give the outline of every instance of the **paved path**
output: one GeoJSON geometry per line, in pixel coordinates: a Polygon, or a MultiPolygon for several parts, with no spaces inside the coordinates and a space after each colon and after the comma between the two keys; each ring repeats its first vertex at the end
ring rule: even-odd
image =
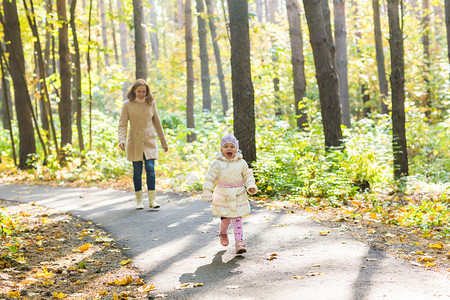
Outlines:
{"type": "Polygon", "coordinates": [[[234,242],[227,247],[222,247],[216,235],[220,220],[212,216],[209,209],[209,203],[175,194],[158,194],[161,210],[134,210],[134,193],[93,188],[69,188],[42,186],[7,185],[0,183],[0,199],[30,202],[69,212],[83,219],[92,221],[111,233],[121,247],[132,249],[124,252],[130,257],[145,281],[153,283],[157,288],[156,293],[168,295],[166,299],[335,299],[341,300],[380,299],[450,299],[450,279],[448,274],[442,274],[413,266],[404,260],[395,258],[354,239],[338,229],[326,228],[314,222],[307,215],[285,213],[254,206],[250,216],[244,219],[244,234],[248,252],[241,256],[234,256],[234,242]],[[200,288],[175,289],[186,282],[204,283],[200,288]],[[327,236],[320,236],[319,231],[331,231],[327,236]],[[277,254],[274,260],[267,259],[273,253],[277,254]]]}

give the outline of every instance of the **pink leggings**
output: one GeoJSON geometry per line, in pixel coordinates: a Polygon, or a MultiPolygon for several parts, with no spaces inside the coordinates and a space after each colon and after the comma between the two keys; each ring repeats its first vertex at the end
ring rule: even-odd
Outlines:
{"type": "Polygon", "coordinates": [[[233,222],[233,227],[235,239],[237,241],[243,241],[243,234],[242,221],[242,217],[237,217],[239,218],[221,218],[220,232],[223,234],[227,234],[228,228],[229,225],[232,220],[233,222]]]}

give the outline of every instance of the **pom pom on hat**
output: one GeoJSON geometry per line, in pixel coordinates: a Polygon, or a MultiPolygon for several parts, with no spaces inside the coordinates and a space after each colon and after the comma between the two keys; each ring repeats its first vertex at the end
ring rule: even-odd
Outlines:
{"type": "Polygon", "coordinates": [[[222,137],[220,145],[220,149],[222,150],[223,146],[228,143],[234,144],[236,148],[237,152],[239,152],[239,142],[234,135],[230,134],[227,134],[222,137]]]}

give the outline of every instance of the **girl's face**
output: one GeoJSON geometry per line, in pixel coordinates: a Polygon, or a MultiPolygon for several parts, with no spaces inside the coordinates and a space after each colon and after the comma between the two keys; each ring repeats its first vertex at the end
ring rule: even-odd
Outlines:
{"type": "Polygon", "coordinates": [[[227,143],[223,145],[222,149],[222,153],[226,158],[231,159],[235,157],[236,153],[236,148],[234,144],[230,143],[227,143]]]}
{"type": "Polygon", "coordinates": [[[136,97],[138,100],[142,100],[145,99],[146,95],[146,86],[141,86],[137,87],[135,91],[136,95],[136,97]]]}

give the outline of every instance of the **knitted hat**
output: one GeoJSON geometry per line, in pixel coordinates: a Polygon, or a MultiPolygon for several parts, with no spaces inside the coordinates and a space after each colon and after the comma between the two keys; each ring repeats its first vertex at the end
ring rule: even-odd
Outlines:
{"type": "Polygon", "coordinates": [[[239,152],[239,142],[235,137],[235,136],[231,134],[227,134],[222,137],[220,145],[220,149],[222,150],[223,146],[228,143],[234,144],[236,148],[236,151],[239,152]]]}

